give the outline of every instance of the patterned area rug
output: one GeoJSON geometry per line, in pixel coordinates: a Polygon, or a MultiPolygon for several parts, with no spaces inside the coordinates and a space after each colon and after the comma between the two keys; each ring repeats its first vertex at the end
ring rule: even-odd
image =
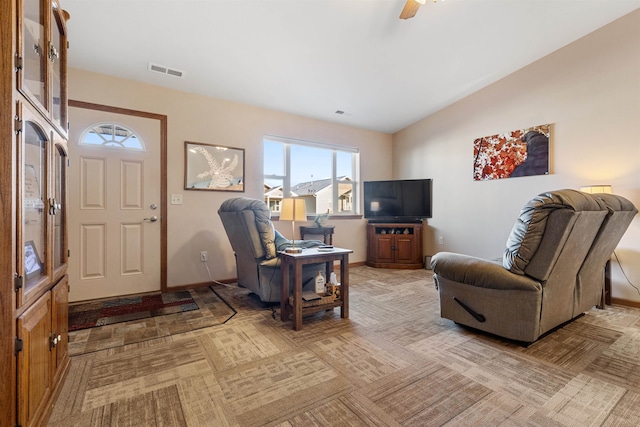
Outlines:
{"type": "Polygon", "coordinates": [[[69,306],[69,331],[73,331],[129,321],[142,319],[169,314],[191,311],[199,308],[189,291],[180,291],[169,293],[129,297],[87,302],[69,306]]]}
{"type": "MultiPolygon", "coordinates": [[[[125,346],[136,345],[149,341],[160,339],[171,340],[171,336],[200,329],[224,324],[238,313],[212,286],[165,294],[164,308],[152,308],[149,304],[148,309],[128,314],[117,310],[109,312],[109,316],[103,316],[113,320],[117,317],[120,322],[73,330],[71,328],[73,324],[88,323],[89,319],[77,321],[73,320],[72,313],[78,311],[76,306],[70,307],[69,321],[70,325],[69,340],[69,354],[72,356],[125,346]],[[173,295],[172,299],[166,296],[173,295]]],[[[97,311],[99,307],[92,308],[97,311]]]]}

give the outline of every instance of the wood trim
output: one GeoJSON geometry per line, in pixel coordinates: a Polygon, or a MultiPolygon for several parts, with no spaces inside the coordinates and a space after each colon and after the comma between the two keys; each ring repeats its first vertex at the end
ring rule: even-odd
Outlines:
{"type": "Polygon", "coordinates": [[[611,304],[626,306],[631,307],[640,308],[640,301],[636,301],[619,298],[613,297],[611,299],[611,304]]]}
{"type": "Polygon", "coordinates": [[[167,242],[168,220],[167,191],[167,169],[168,119],[166,115],[136,110],[110,106],[75,100],[69,100],[69,107],[89,109],[93,110],[158,120],[160,125],[160,143],[161,147],[160,158],[161,175],[160,190],[160,202],[162,210],[162,217],[160,222],[161,232],[161,253],[160,257],[161,279],[161,292],[167,292],[167,270],[168,248],[167,242]]]}
{"type": "Polygon", "coordinates": [[[0,426],[14,426],[16,422],[16,358],[14,354],[14,340],[17,334],[16,330],[15,311],[16,304],[13,286],[13,276],[16,270],[15,245],[16,238],[15,229],[15,143],[14,122],[16,93],[14,87],[16,77],[14,59],[16,44],[16,1],[1,1],[0,6],[0,108],[0,182],[0,232],[4,238],[0,241],[0,322],[3,326],[3,331],[0,335],[0,415],[0,426]]]}

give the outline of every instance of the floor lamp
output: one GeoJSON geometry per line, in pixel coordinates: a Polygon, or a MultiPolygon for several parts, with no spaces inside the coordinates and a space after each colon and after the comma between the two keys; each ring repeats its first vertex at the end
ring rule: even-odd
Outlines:
{"type": "Polygon", "coordinates": [[[286,198],[282,200],[280,216],[279,220],[286,221],[291,221],[292,225],[292,246],[285,249],[285,253],[301,253],[303,249],[295,247],[295,221],[307,221],[305,200],[301,198],[286,198]]]}

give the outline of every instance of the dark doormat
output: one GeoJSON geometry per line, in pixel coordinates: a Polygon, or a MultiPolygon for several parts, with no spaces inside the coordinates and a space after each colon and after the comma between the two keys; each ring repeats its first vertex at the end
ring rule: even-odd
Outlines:
{"type": "Polygon", "coordinates": [[[199,307],[188,290],[161,294],[126,297],[75,304],[69,306],[69,331],[72,331],[134,320],[138,320],[163,315],[197,310],[199,307]]]}
{"type": "Polygon", "coordinates": [[[126,297],[108,301],[104,300],[70,305],[69,310],[69,352],[71,356],[152,340],[204,328],[224,324],[238,312],[217,293],[213,286],[190,290],[154,295],[135,297],[126,297]]]}

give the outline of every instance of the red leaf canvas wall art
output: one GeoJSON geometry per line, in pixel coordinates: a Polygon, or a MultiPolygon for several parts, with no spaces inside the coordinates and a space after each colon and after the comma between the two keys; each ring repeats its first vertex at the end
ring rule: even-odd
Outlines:
{"type": "Polygon", "coordinates": [[[549,151],[550,123],[533,127],[511,131],[501,134],[478,138],[474,142],[474,180],[488,180],[522,176],[541,175],[549,173],[549,151]]]}

